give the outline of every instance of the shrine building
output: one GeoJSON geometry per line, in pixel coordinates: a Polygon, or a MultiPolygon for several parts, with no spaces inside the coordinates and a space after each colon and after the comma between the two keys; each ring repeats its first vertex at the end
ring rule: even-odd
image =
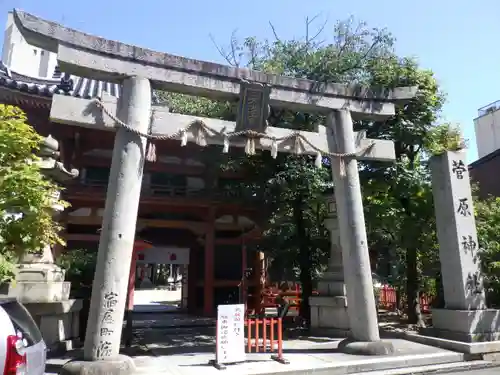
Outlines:
{"type": "MultiPolygon", "coordinates": [[[[262,253],[247,250],[247,245],[259,239],[259,207],[234,186],[236,181],[249,177],[243,172],[221,172],[213,161],[222,152],[214,147],[201,147],[191,144],[182,148],[178,141],[163,141],[156,144],[157,162],[146,162],[136,232],[136,250],[137,267],[142,267],[140,263],[177,264],[183,276],[182,304],[189,312],[213,315],[218,304],[237,301],[243,271],[249,267],[255,270],[248,281],[249,298],[260,294],[261,282],[264,270],[264,257],[262,253]]],[[[29,123],[43,136],[53,136],[60,144],[60,159],[65,166],[79,169],[79,178],[67,184],[61,197],[71,204],[62,219],[67,247],[61,250],[86,249],[90,252],[97,252],[115,133],[52,123],[49,119],[52,95],[59,94],[89,99],[99,97],[105,91],[116,98],[120,96],[120,85],[69,75],[59,70],[55,54],[28,44],[15,25],[12,14],[9,13],[5,32],[0,71],[0,103],[20,106],[27,114],[29,123]]],[[[142,274],[132,269],[132,276],[142,274]]],[[[158,96],[153,95],[158,106],[158,96]]],[[[137,284],[134,278],[130,284],[137,284]]]]}

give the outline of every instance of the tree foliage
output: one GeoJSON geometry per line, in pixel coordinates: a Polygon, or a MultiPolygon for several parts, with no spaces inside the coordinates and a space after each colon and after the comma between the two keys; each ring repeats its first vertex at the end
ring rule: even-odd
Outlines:
{"type": "Polygon", "coordinates": [[[485,277],[485,284],[487,300],[489,307],[500,308],[500,198],[494,197],[490,197],[483,200],[475,199],[475,216],[480,250],[478,254],[485,277]]]}
{"type": "MultiPolygon", "coordinates": [[[[332,35],[325,35],[325,27],[313,33],[311,21],[307,20],[305,38],[285,40],[280,38],[277,31],[273,28],[275,39],[260,41],[252,37],[245,38],[241,44],[233,35],[228,48],[219,48],[219,52],[231,65],[250,68],[270,73],[318,81],[317,91],[329,82],[358,83],[375,89],[405,86],[418,86],[417,96],[397,109],[396,115],[386,121],[359,121],[355,123],[356,130],[365,130],[370,138],[389,139],[395,141],[396,163],[365,162],[360,164],[370,248],[376,251],[379,263],[384,258],[387,264],[381,268],[384,275],[404,291],[409,302],[409,318],[413,323],[422,322],[418,300],[420,290],[430,287],[439,270],[429,169],[427,163],[428,156],[447,149],[457,141],[450,125],[436,126],[445,97],[431,71],[420,68],[416,60],[397,56],[393,48],[395,40],[387,30],[374,29],[352,19],[336,23],[332,35]]],[[[325,209],[321,196],[325,186],[331,182],[328,160],[324,160],[323,168],[315,169],[309,157],[281,154],[273,160],[266,151],[253,157],[230,159],[225,166],[236,164],[252,172],[253,181],[244,181],[243,185],[257,195],[268,213],[264,227],[264,236],[258,247],[273,256],[275,268],[280,270],[298,274],[303,287],[303,316],[308,317],[307,297],[311,294],[314,279],[324,271],[329,250],[328,232],[323,225],[325,209]]],[[[233,120],[235,111],[231,104],[170,94],[168,98],[173,111],[233,120]]],[[[304,130],[313,130],[319,124],[325,124],[324,115],[271,108],[269,125],[304,130]]]]}
{"type": "Polygon", "coordinates": [[[97,252],[90,252],[86,249],[74,249],[70,251],[62,253],[57,259],[57,264],[66,271],[65,280],[71,282],[71,298],[88,298],[90,297],[97,259],[97,252]]]}
{"type": "Polygon", "coordinates": [[[39,251],[46,246],[62,241],[58,234],[60,228],[52,217],[52,205],[56,203],[65,203],[53,199],[59,191],[59,187],[51,181],[44,177],[40,170],[35,153],[40,147],[42,139],[28,123],[25,113],[17,107],[6,105],[0,105],[0,255],[2,259],[0,263],[5,264],[0,272],[0,278],[7,278],[12,275],[12,268],[8,264],[15,258],[21,256],[25,251],[34,252],[39,251]]]}

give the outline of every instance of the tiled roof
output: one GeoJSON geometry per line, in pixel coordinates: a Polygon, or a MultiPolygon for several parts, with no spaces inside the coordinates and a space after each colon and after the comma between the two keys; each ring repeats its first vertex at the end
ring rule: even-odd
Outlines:
{"type": "MultiPolygon", "coordinates": [[[[121,91],[121,85],[113,83],[105,82],[62,73],[56,68],[52,79],[44,79],[22,75],[11,70],[0,61],[0,86],[26,93],[32,95],[51,98],[54,94],[61,94],[75,97],[88,99],[102,96],[102,92],[105,91],[109,94],[115,97],[120,97],[121,91]]],[[[158,104],[157,96],[153,91],[153,103],[158,104]]]]}
{"type": "Polygon", "coordinates": [[[50,97],[55,94],[63,94],[88,99],[96,97],[101,97],[103,91],[107,91],[111,96],[120,97],[121,88],[119,84],[114,84],[61,73],[60,78],[44,79],[22,75],[11,70],[0,62],[0,85],[8,88],[18,90],[30,94],[40,96],[50,97]]]}
{"type": "Polygon", "coordinates": [[[500,156],[500,149],[498,149],[480,158],[469,164],[469,170],[480,167],[482,165],[487,163],[496,158],[500,156]]]}

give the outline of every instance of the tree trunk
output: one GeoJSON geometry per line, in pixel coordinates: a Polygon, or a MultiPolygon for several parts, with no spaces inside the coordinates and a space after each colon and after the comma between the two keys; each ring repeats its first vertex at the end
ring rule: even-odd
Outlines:
{"type": "Polygon", "coordinates": [[[312,262],[311,253],[308,244],[308,238],[303,215],[303,201],[302,196],[299,195],[295,200],[294,211],[294,216],[297,233],[297,238],[299,246],[299,251],[298,258],[300,266],[300,279],[302,290],[300,309],[299,313],[308,326],[310,322],[310,313],[309,298],[312,294],[312,262]]]}
{"type": "MultiPolygon", "coordinates": [[[[408,323],[415,324],[419,327],[425,327],[425,323],[421,312],[420,301],[420,277],[418,267],[418,262],[417,251],[419,242],[416,237],[421,230],[415,229],[415,222],[411,204],[411,200],[408,196],[404,196],[399,199],[406,214],[405,222],[403,227],[405,230],[405,238],[403,239],[404,247],[406,250],[406,273],[407,281],[406,285],[407,305],[408,323]]],[[[415,165],[415,160],[418,153],[413,146],[409,148],[413,151],[407,154],[409,161],[410,169],[414,171],[415,165]]]]}
{"type": "Polygon", "coordinates": [[[399,311],[401,311],[402,310],[401,305],[402,305],[401,302],[402,297],[401,292],[401,287],[399,286],[395,288],[396,290],[396,310],[398,313],[399,315],[399,311]]]}
{"type": "Polygon", "coordinates": [[[413,248],[407,248],[406,258],[407,278],[406,292],[407,296],[408,314],[408,323],[415,324],[419,327],[425,327],[425,323],[421,312],[420,299],[419,280],[417,260],[417,250],[413,248]]]}
{"type": "Polygon", "coordinates": [[[438,272],[435,279],[436,283],[436,297],[432,304],[434,308],[444,308],[445,306],[444,292],[442,280],[442,276],[441,272],[438,272]]]}

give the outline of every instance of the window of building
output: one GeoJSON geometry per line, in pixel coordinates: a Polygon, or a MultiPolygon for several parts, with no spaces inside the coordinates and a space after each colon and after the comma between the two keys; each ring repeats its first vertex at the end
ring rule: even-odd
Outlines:
{"type": "Polygon", "coordinates": [[[232,281],[240,280],[242,276],[242,250],[241,245],[216,245],[214,248],[215,253],[214,258],[214,275],[216,279],[221,280],[234,280],[232,281]]]}
{"type": "Polygon", "coordinates": [[[231,198],[241,197],[243,189],[242,182],[238,180],[227,178],[219,178],[217,184],[218,190],[217,192],[223,196],[228,198],[233,197],[231,198]]]}
{"type": "Polygon", "coordinates": [[[152,190],[153,195],[172,196],[186,196],[187,184],[187,178],[185,175],[165,173],[152,173],[150,179],[150,186],[152,190]]]}
{"type": "Polygon", "coordinates": [[[105,167],[88,167],[86,168],[85,177],[85,182],[88,183],[103,184],[107,184],[109,179],[109,177],[110,169],[105,167]]]}
{"type": "Polygon", "coordinates": [[[185,175],[165,173],[151,173],[151,185],[167,186],[180,187],[187,187],[187,179],[185,175]]]}

